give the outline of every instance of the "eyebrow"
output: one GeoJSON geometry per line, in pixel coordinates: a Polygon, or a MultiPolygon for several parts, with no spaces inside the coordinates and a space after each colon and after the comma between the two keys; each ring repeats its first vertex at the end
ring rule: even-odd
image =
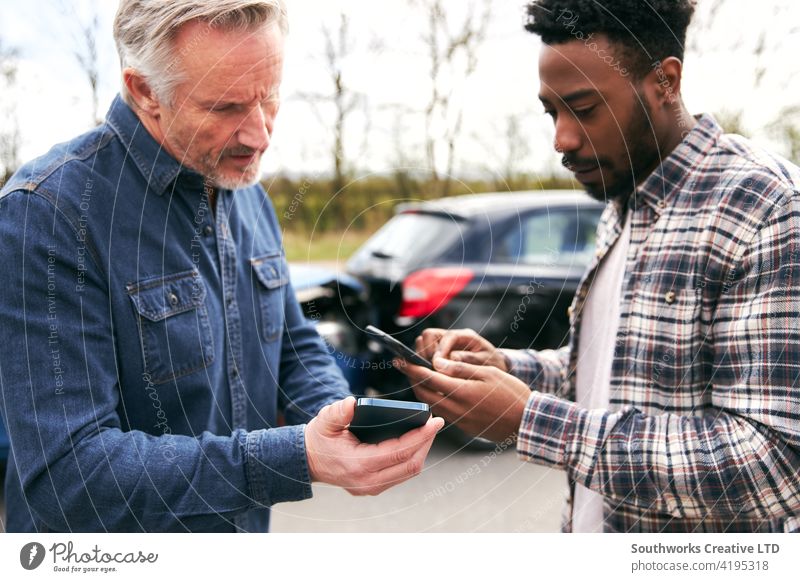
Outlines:
{"type": "Polygon", "coordinates": [[[226,106],[238,105],[241,103],[231,99],[213,99],[213,98],[206,101],[201,101],[199,105],[206,108],[226,106]]]}
{"type": "MultiPolygon", "coordinates": [[[[242,101],[234,97],[227,98],[211,99],[207,101],[201,101],[200,106],[209,108],[211,107],[226,106],[245,105],[254,101],[256,99],[249,101],[242,101]]],[[[270,88],[266,98],[268,100],[277,98],[280,94],[280,83],[270,88]]]]}
{"type": "MultiPolygon", "coordinates": [[[[599,95],[599,91],[595,89],[581,89],[569,94],[562,96],[558,96],[560,101],[562,101],[568,104],[581,99],[588,96],[592,96],[599,95]]],[[[543,104],[548,104],[551,102],[548,99],[541,95],[539,95],[539,99],[543,104]]]]}

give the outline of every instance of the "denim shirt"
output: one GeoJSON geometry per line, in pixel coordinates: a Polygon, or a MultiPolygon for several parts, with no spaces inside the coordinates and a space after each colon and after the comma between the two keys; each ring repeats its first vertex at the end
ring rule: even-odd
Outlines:
{"type": "Polygon", "coordinates": [[[315,330],[303,316],[289,281],[277,220],[268,196],[259,185],[234,191],[218,190],[215,214],[209,207],[210,184],[165,153],[118,96],[101,126],[23,166],[5,186],[0,197],[0,221],[5,279],[0,295],[0,408],[13,445],[6,479],[7,531],[267,531],[270,505],[312,496],[302,426],[324,405],[349,395],[346,383],[315,330]],[[277,426],[280,411],[287,426],[277,426]]]}

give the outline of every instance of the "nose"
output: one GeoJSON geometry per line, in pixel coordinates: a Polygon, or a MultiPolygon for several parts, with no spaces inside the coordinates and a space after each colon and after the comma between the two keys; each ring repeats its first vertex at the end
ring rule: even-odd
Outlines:
{"type": "Polygon", "coordinates": [[[576,151],[582,147],[583,133],[579,123],[571,116],[566,114],[558,116],[555,122],[555,131],[554,148],[559,153],[568,153],[576,151]]]}
{"type": "Polygon", "coordinates": [[[272,125],[274,116],[270,112],[260,105],[256,105],[248,113],[242,122],[238,132],[238,141],[240,145],[248,147],[258,151],[265,151],[269,145],[272,125]]]}

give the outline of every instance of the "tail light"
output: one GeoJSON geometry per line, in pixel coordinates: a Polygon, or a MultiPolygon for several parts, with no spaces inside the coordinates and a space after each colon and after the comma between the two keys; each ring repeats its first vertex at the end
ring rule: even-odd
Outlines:
{"type": "Polygon", "coordinates": [[[402,301],[398,316],[403,317],[422,317],[430,315],[443,307],[456,295],[463,290],[474,277],[474,272],[465,268],[454,267],[450,268],[434,268],[417,271],[409,275],[402,283],[402,301]]]}

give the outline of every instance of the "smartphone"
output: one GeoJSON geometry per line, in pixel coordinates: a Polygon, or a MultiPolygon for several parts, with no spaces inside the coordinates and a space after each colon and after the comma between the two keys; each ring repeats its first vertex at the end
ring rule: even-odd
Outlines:
{"type": "Polygon", "coordinates": [[[422,403],[373,398],[359,398],[356,404],[354,416],[349,429],[361,442],[374,444],[392,438],[398,437],[413,429],[425,425],[431,415],[429,405],[422,403]]]}
{"type": "Polygon", "coordinates": [[[382,343],[386,348],[399,357],[406,360],[411,363],[420,366],[433,370],[433,366],[431,362],[420,356],[413,350],[383,331],[373,326],[369,325],[364,329],[376,339],[382,343]]]}

